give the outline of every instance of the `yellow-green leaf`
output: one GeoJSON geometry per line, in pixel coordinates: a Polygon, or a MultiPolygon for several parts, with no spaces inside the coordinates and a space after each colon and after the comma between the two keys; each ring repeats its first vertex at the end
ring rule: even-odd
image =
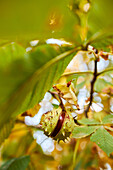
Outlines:
{"type": "MultiPolygon", "coordinates": [[[[0,103],[0,128],[6,122],[7,122],[9,118],[14,117],[19,114],[31,108],[40,101],[43,97],[46,91],[49,90],[53,83],[58,79],[65,69],[69,62],[73,57],[74,53],[74,50],[76,53],[76,49],[67,50],[57,46],[57,48],[46,44],[44,45],[38,46],[34,51],[23,55],[19,57],[17,57],[17,55],[12,56],[8,62],[6,62],[6,67],[5,66],[0,68],[0,92],[1,96],[0,103]]],[[[8,55],[6,55],[4,59],[4,64],[6,59],[6,61],[7,61],[8,55]]]]}
{"type": "Polygon", "coordinates": [[[82,138],[88,136],[94,132],[98,127],[99,126],[78,126],[80,127],[75,127],[72,133],[72,137],[75,138],[82,138]]]}
{"type": "Polygon", "coordinates": [[[103,151],[107,153],[108,157],[113,151],[113,136],[108,133],[104,128],[105,127],[102,127],[98,128],[96,132],[90,137],[91,141],[96,143],[103,151]]]}

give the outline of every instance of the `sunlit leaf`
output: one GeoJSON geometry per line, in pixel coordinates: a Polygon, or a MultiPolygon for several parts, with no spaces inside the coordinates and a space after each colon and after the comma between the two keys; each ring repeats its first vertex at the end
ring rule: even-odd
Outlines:
{"type": "Polygon", "coordinates": [[[0,57],[1,55],[0,60],[0,68],[7,68],[7,67],[11,62],[16,60],[19,59],[23,58],[24,53],[25,55],[26,50],[21,46],[13,42],[11,43],[9,43],[0,47],[0,57]]]}
{"type": "Polygon", "coordinates": [[[95,83],[95,90],[98,92],[100,92],[107,87],[112,86],[113,84],[109,82],[104,80],[105,79],[98,78],[96,82],[95,83]],[[100,85],[101,83],[101,87],[100,85]]]}
{"type": "Polygon", "coordinates": [[[0,168],[0,170],[25,170],[27,167],[30,161],[30,157],[28,156],[21,156],[23,157],[15,158],[14,158],[10,160],[3,164],[0,168]]]}
{"type": "MultiPolygon", "coordinates": [[[[0,126],[2,126],[4,122],[5,122],[12,116],[14,116],[24,112],[30,108],[31,108],[40,101],[43,97],[46,91],[49,90],[53,83],[58,79],[65,69],[70,60],[73,58],[74,53],[73,52],[77,50],[75,49],[64,51],[61,47],[55,46],[57,47],[53,47],[49,45],[41,45],[43,46],[38,46],[33,52],[26,54],[16,59],[17,54],[16,56],[12,56],[10,63],[7,66],[7,70],[5,67],[1,67],[0,78],[0,92],[2,95],[0,107],[0,113],[1,117],[0,122],[0,126]]],[[[4,59],[4,64],[6,59],[7,62],[7,59],[8,55],[6,55],[4,59]]]]}
{"type": "Polygon", "coordinates": [[[94,125],[99,124],[101,123],[99,122],[94,119],[83,118],[85,119],[78,120],[78,123],[86,125],[91,125],[96,124],[94,125]]]}
{"type": "Polygon", "coordinates": [[[103,127],[99,127],[101,128],[98,128],[96,132],[90,137],[91,141],[96,143],[103,151],[107,153],[108,157],[113,151],[113,136],[108,133],[103,127]]]}
{"type": "Polygon", "coordinates": [[[108,115],[104,117],[102,121],[103,124],[113,124],[113,115],[108,115]]]}
{"type": "Polygon", "coordinates": [[[72,137],[75,138],[82,138],[88,136],[94,132],[98,127],[99,126],[78,126],[80,127],[75,127],[72,133],[72,137]]]}
{"type": "Polygon", "coordinates": [[[19,63],[17,63],[18,60],[18,62],[23,59],[26,52],[24,48],[21,46],[15,43],[11,43],[4,46],[0,47],[0,103],[4,102],[9,96],[10,98],[11,93],[13,90],[22,79],[24,80],[24,75],[25,73],[21,66],[19,68],[19,63]],[[15,71],[14,69],[13,70],[11,65],[11,68],[8,67],[13,63],[15,62],[15,64],[13,66],[14,67],[15,67],[15,71]],[[8,74],[10,68],[10,70],[12,69],[12,72],[13,73],[9,73],[8,74]],[[20,74],[20,72],[23,72],[23,74],[20,74]],[[21,71],[18,70],[22,69],[21,70],[21,71]],[[2,71],[3,70],[5,71],[2,71]]]}

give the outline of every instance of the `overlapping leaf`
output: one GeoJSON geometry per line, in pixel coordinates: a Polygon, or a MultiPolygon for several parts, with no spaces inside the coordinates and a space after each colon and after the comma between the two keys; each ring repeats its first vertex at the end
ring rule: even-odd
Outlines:
{"type": "Polygon", "coordinates": [[[58,91],[59,95],[64,99],[68,101],[69,103],[73,105],[77,105],[77,98],[75,94],[74,84],[70,82],[69,81],[69,85],[65,83],[66,84],[58,84],[54,86],[54,89],[58,91]]]}
{"type": "Polygon", "coordinates": [[[104,89],[108,87],[113,86],[113,84],[110,82],[103,80],[105,79],[98,78],[96,82],[95,83],[95,90],[98,92],[100,92],[104,89]],[[100,85],[101,83],[101,87],[100,85]]]}
{"type": "Polygon", "coordinates": [[[102,121],[103,124],[113,124],[113,115],[108,115],[104,117],[102,121]]]}
{"type": "Polygon", "coordinates": [[[3,164],[0,168],[0,170],[25,170],[27,167],[30,161],[30,157],[28,156],[21,156],[23,157],[15,158],[14,158],[10,160],[3,164]]]}
{"type": "Polygon", "coordinates": [[[99,126],[78,126],[80,127],[75,127],[72,133],[72,137],[75,138],[82,138],[88,136],[94,132],[98,127],[99,126]]]}
{"type": "Polygon", "coordinates": [[[1,97],[0,102],[1,100],[0,107],[0,114],[1,118],[0,121],[0,125],[1,127],[5,121],[6,123],[8,119],[12,116],[14,116],[27,110],[32,107],[42,99],[45,93],[51,86],[60,76],[63,72],[69,62],[73,57],[75,49],[73,50],[65,51],[61,48],[57,46],[57,48],[49,45],[41,45],[43,46],[38,46],[34,51],[28,54],[23,54],[25,55],[20,54],[18,58],[17,55],[17,51],[12,53],[16,55],[11,55],[13,50],[18,50],[14,47],[11,51],[10,58],[8,54],[4,58],[4,67],[0,66],[0,91],[1,97]],[[5,65],[5,60],[7,61],[6,64],[6,68],[5,65]]]}
{"type": "Polygon", "coordinates": [[[94,119],[83,118],[85,119],[78,120],[78,123],[86,125],[92,125],[95,124],[93,125],[100,124],[100,122],[99,122],[94,119]]]}
{"type": "Polygon", "coordinates": [[[113,151],[113,136],[108,133],[103,127],[99,127],[101,128],[98,128],[96,132],[92,135],[90,139],[91,139],[91,141],[96,143],[103,151],[107,153],[108,157],[113,151]]]}

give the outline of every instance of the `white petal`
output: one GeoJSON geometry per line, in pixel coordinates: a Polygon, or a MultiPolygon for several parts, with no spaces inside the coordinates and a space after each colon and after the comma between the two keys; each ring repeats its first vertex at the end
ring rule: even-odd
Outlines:
{"type": "Polygon", "coordinates": [[[41,146],[44,152],[52,152],[54,149],[54,141],[50,138],[46,139],[41,145],[41,146]]]}

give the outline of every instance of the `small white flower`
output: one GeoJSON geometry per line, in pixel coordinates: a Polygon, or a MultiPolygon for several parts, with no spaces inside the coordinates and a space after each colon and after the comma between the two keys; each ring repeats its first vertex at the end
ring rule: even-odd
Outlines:
{"type": "Polygon", "coordinates": [[[32,47],[27,47],[26,50],[26,52],[28,52],[32,50],[32,47]]]}
{"type": "Polygon", "coordinates": [[[112,104],[110,108],[111,112],[113,112],[113,106],[112,104]]]}
{"type": "Polygon", "coordinates": [[[43,151],[43,152],[47,153],[51,153],[54,149],[54,140],[53,142],[52,138],[47,137],[44,133],[45,132],[39,130],[35,132],[34,132],[33,136],[35,140],[36,138],[36,141],[41,147],[43,151]]]}
{"type": "Polygon", "coordinates": [[[109,163],[106,163],[105,166],[106,169],[104,170],[112,170],[112,169],[109,163]]]}
{"type": "Polygon", "coordinates": [[[52,97],[50,93],[47,92],[45,95],[43,100],[39,103],[41,106],[41,107],[38,112],[34,117],[26,116],[25,119],[25,124],[30,126],[34,126],[39,124],[42,116],[43,114],[53,109],[53,105],[48,101],[51,100],[51,96],[52,97]]]}
{"type": "Polygon", "coordinates": [[[59,104],[58,100],[54,99],[50,102],[53,104],[59,105],[59,104]]]}
{"type": "Polygon", "coordinates": [[[54,149],[54,141],[50,138],[46,139],[43,143],[42,141],[41,146],[44,152],[52,152],[54,149]]]}
{"type": "Polygon", "coordinates": [[[71,45],[71,43],[70,42],[66,42],[66,41],[52,38],[45,41],[47,42],[45,43],[50,44],[56,44],[60,45],[60,46],[64,44],[71,45]]]}
{"type": "Polygon", "coordinates": [[[95,112],[99,112],[103,110],[103,104],[101,103],[92,103],[92,108],[95,112]]]}
{"type": "MultiPolygon", "coordinates": [[[[109,60],[104,60],[104,59],[100,57],[100,60],[97,64],[97,68],[98,72],[100,72],[104,70],[109,64],[109,60]]],[[[93,71],[94,71],[94,61],[90,61],[88,64],[89,69],[93,71]]]]}
{"type": "Polygon", "coordinates": [[[85,108],[84,107],[84,106],[86,102],[88,96],[88,92],[86,88],[85,87],[81,89],[80,88],[79,93],[77,97],[78,99],[78,103],[80,110],[85,108]]]}
{"type": "Polygon", "coordinates": [[[30,41],[30,45],[32,46],[36,46],[38,44],[39,40],[32,40],[34,41],[30,41]]]}

